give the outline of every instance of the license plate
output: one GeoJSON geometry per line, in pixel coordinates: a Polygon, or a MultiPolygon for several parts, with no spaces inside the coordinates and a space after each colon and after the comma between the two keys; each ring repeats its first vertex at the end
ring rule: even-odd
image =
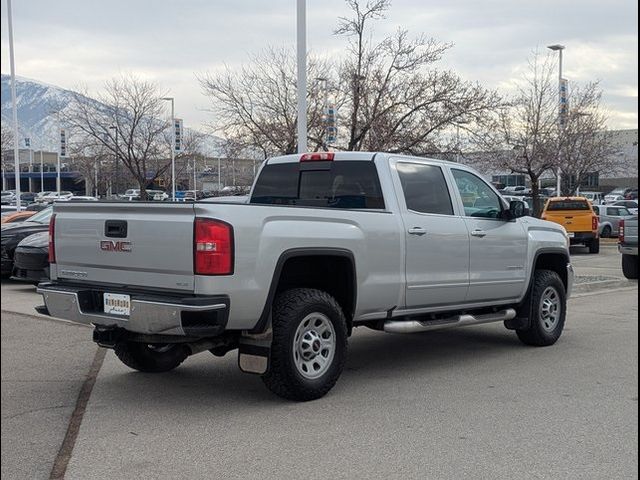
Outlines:
{"type": "Polygon", "coordinates": [[[568,236],[569,238],[573,238],[575,237],[575,233],[573,232],[568,232],[568,236]]]}
{"type": "Polygon", "coordinates": [[[123,316],[130,316],[130,295],[120,294],[104,293],[103,299],[104,305],[104,312],[108,314],[118,315],[123,316]]]}

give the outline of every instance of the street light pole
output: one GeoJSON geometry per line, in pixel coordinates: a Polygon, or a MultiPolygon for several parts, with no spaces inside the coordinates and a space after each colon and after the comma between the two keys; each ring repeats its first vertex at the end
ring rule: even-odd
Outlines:
{"type": "MultiPolygon", "coordinates": [[[[559,57],[558,66],[559,64],[558,99],[558,124],[559,134],[561,135],[563,130],[561,117],[562,115],[561,111],[562,109],[562,83],[563,78],[562,74],[563,62],[563,50],[565,49],[565,45],[556,44],[546,47],[553,51],[558,51],[559,57]]],[[[560,166],[557,166],[557,174],[556,195],[559,196],[561,195],[561,174],[562,174],[560,166]]],[[[558,153],[560,156],[561,152],[558,153]]]]}
{"type": "Polygon", "coordinates": [[[40,191],[44,193],[44,178],[43,163],[44,165],[43,158],[43,148],[41,143],[40,150],[40,174],[41,184],[40,191]]]}
{"type": "Polygon", "coordinates": [[[16,207],[19,212],[21,207],[20,172],[19,144],[18,146],[19,133],[17,111],[15,66],[14,49],[11,0],[7,0],[8,27],[10,58],[11,88],[12,108],[14,131],[14,137],[13,141],[14,151],[15,186],[16,194],[16,207]]]}
{"type": "Polygon", "coordinates": [[[118,135],[119,129],[113,125],[108,128],[115,131],[115,166],[114,170],[115,170],[114,178],[112,183],[113,189],[112,194],[118,195],[119,177],[119,152],[118,135]]]}
{"type": "Polygon", "coordinates": [[[176,197],[175,176],[175,124],[174,97],[164,97],[160,100],[171,101],[171,129],[172,133],[171,138],[172,138],[171,151],[171,171],[172,193],[172,201],[175,201],[176,197]]]}
{"type": "Polygon", "coordinates": [[[297,102],[298,112],[297,125],[298,147],[298,153],[303,153],[307,151],[307,102],[306,98],[307,88],[306,65],[306,0],[297,0],[297,102]]]}

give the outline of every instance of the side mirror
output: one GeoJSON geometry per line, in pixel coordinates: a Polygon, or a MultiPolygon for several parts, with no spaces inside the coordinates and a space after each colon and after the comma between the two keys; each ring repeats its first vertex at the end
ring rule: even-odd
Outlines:
{"type": "Polygon", "coordinates": [[[518,200],[514,200],[510,202],[509,209],[506,213],[506,219],[511,220],[515,219],[520,218],[527,215],[529,210],[527,206],[524,202],[518,200]]]}

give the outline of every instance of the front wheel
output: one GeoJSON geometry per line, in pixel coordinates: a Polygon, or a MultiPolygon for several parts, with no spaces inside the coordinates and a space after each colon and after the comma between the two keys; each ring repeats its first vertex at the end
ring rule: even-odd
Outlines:
{"type": "Polygon", "coordinates": [[[529,326],[524,329],[517,329],[516,332],[519,339],[527,345],[540,346],[546,346],[554,344],[560,337],[564,326],[566,315],[566,293],[564,284],[556,272],[548,270],[535,270],[531,294],[531,308],[529,314],[529,326]]]}
{"type": "Polygon", "coordinates": [[[267,388],[277,395],[290,400],[303,401],[313,400],[324,396],[336,383],[343,369],[347,355],[348,338],[346,321],[341,308],[334,298],[325,292],[314,289],[293,289],[280,294],[275,300],[272,311],[272,320],[273,336],[270,360],[270,369],[262,378],[267,388]]]}
{"type": "Polygon", "coordinates": [[[602,231],[601,236],[603,238],[610,238],[612,233],[612,230],[610,226],[605,226],[602,231]]]}
{"type": "Polygon", "coordinates": [[[149,344],[137,342],[121,342],[116,344],[114,350],[117,357],[126,365],[131,368],[142,372],[153,373],[158,373],[170,371],[179,366],[187,357],[189,353],[187,347],[181,344],[149,344]]]}

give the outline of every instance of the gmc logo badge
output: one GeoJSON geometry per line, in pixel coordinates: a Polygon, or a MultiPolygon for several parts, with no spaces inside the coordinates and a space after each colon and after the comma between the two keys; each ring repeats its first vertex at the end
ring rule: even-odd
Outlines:
{"type": "Polygon", "coordinates": [[[119,241],[114,241],[106,240],[100,242],[100,249],[104,251],[115,252],[132,252],[132,246],[131,242],[119,241]]]}

